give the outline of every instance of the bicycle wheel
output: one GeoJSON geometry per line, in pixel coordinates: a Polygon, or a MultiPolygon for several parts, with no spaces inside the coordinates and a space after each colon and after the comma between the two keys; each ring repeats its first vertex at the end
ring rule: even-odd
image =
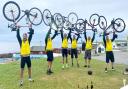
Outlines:
{"type": "Polygon", "coordinates": [[[78,18],[77,14],[73,12],[69,13],[68,17],[68,21],[72,24],[75,24],[77,22],[78,18]]]}
{"type": "Polygon", "coordinates": [[[119,33],[124,31],[126,26],[124,20],[120,18],[117,18],[115,21],[114,25],[113,23],[113,29],[114,27],[115,31],[119,32],[119,33]]]}
{"type": "Polygon", "coordinates": [[[57,26],[57,28],[62,28],[63,26],[63,21],[64,23],[63,18],[63,16],[59,13],[55,13],[54,15],[54,19],[55,23],[57,26]]]}
{"type": "Polygon", "coordinates": [[[9,21],[13,21],[13,22],[19,18],[20,16],[21,11],[20,13],[20,7],[19,6],[16,2],[12,1],[10,1],[6,3],[5,4],[3,7],[3,14],[5,18],[9,21]]]}
{"type": "Polygon", "coordinates": [[[72,24],[69,22],[67,17],[64,17],[64,21],[63,26],[65,30],[67,30],[72,27],[72,24]]]}
{"type": "Polygon", "coordinates": [[[43,20],[45,24],[45,25],[50,26],[52,23],[52,16],[51,12],[47,9],[46,8],[43,12],[43,20]]]}
{"type": "Polygon", "coordinates": [[[28,16],[30,23],[32,23],[34,25],[40,25],[42,22],[42,13],[38,8],[34,7],[35,8],[31,8],[29,12],[29,16],[28,16]]]}
{"type": "Polygon", "coordinates": [[[76,27],[77,28],[75,28],[72,30],[79,34],[83,33],[84,30],[82,28],[81,30],[76,27]]]}
{"type": "Polygon", "coordinates": [[[104,16],[100,16],[99,19],[99,27],[103,30],[105,30],[107,27],[107,21],[105,17],[104,16]]]}
{"type": "Polygon", "coordinates": [[[77,30],[82,31],[83,31],[84,27],[85,23],[84,25],[84,20],[82,19],[78,19],[76,23],[76,26],[77,30]]]}
{"type": "Polygon", "coordinates": [[[89,19],[89,23],[93,26],[97,26],[99,23],[99,15],[97,14],[92,14],[89,19]]]}

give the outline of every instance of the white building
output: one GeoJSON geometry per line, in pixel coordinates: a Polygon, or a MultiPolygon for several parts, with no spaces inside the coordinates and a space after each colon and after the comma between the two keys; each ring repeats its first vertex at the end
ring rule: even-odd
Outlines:
{"type": "MultiPolygon", "coordinates": [[[[100,42],[96,48],[97,53],[105,53],[105,48],[103,44],[101,43],[100,42]]],[[[117,45],[114,41],[113,44],[113,49],[118,49],[117,45]]]]}

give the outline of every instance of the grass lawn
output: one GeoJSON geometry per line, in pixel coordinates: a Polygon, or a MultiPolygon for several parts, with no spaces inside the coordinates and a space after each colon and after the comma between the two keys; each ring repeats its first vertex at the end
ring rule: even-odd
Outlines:
{"type": "MultiPolygon", "coordinates": [[[[84,61],[82,55],[80,55],[79,60],[80,64],[80,68],[77,68],[76,65],[76,60],[74,64],[74,66],[64,70],[61,69],[62,64],[61,63],[61,58],[55,58],[53,65],[54,74],[50,75],[51,76],[46,75],[47,66],[47,62],[46,59],[33,60],[32,63],[32,74],[33,78],[35,81],[34,83],[30,83],[28,80],[27,68],[25,69],[24,78],[24,83],[23,87],[19,87],[19,82],[20,66],[20,62],[18,61],[7,64],[1,64],[0,67],[0,89],[78,89],[78,85],[79,85],[79,89],[85,89],[86,85],[89,84],[90,86],[90,82],[93,81],[94,85],[94,89],[121,89],[119,88],[123,85],[122,81],[125,77],[128,81],[128,77],[126,75],[122,75],[122,69],[126,66],[124,65],[115,65],[116,69],[116,71],[113,71],[109,70],[108,73],[106,73],[104,72],[105,62],[100,61],[92,59],[92,65],[93,75],[91,76],[90,77],[87,73],[88,69],[83,67],[84,63],[84,61]]],[[[71,61],[70,58],[68,60],[71,61]]],[[[70,63],[71,66],[71,62],[70,63]]],[[[91,89],[90,87],[89,89],[91,89]]]]}

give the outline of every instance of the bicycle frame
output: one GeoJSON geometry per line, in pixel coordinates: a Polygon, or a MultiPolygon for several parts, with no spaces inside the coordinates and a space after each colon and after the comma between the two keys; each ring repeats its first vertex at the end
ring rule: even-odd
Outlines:
{"type": "Polygon", "coordinates": [[[84,31],[87,30],[92,30],[92,32],[95,28],[96,29],[94,25],[95,23],[95,19],[93,25],[89,24],[85,18],[84,25],[84,31]],[[86,25],[90,26],[92,29],[86,29],[86,25]]]}
{"type": "Polygon", "coordinates": [[[51,27],[53,23],[55,25],[57,29],[59,28],[54,20],[53,14],[51,17],[46,16],[47,20],[49,18],[51,18],[51,24],[49,26],[51,27]]]}
{"type": "MultiPolygon", "coordinates": [[[[108,27],[103,30],[107,31],[110,27],[115,28],[112,26],[114,26],[114,24],[116,24],[118,26],[120,26],[120,22],[119,24],[116,23],[115,22],[114,19],[111,21],[111,23],[108,27]]],[[[114,29],[115,33],[117,31],[114,29]]],[[[104,23],[101,24],[104,25],[104,23]]]]}
{"type": "MultiPolygon", "coordinates": [[[[11,27],[12,24],[10,26],[7,26],[11,28],[14,30],[14,29],[16,29],[18,25],[18,22],[20,22],[22,18],[23,19],[24,17],[27,16],[27,20],[29,15],[33,16],[34,17],[32,22],[34,22],[35,18],[37,17],[37,13],[35,15],[29,14],[29,10],[21,11],[24,12],[24,15],[20,17],[17,21],[14,18],[16,17],[14,15],[12,10],[11,13],[14,20],[13,25],[14,25],[14,27],[11,27]],[[14,28],[14,27],[16,27],[14,28]]],[[[28,23],[30,25],[22,26],[22,25],[18,27],[30,27],[32,24],[31,22],[30,24],[28,23]]]]}
{"type": "MultiPolygon", "coordinates": [[[[110,31],[104,35],[108,35],[112,33],[115,33],[115,29],[114,31],[110,31]]],[[[111,23],[107,29],[108,29],[112,26],[111,23]]],[[[99,36],[103,36],[103,32],[102,34],[101,32],[99,36]]],[[[107,31],[106,29],[105,31],[107,31]]]]}

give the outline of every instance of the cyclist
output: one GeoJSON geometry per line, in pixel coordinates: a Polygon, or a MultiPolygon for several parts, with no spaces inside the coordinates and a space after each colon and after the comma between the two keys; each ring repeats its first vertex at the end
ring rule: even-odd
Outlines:
{"type": "Polygon", "coordinates": [[[30,45],[32,38],[33,33],[34,35],[34,31],[30,26],[29,30],[30,30],[29,34],[29,38],[27,34],[28,33],[24,33],[23,35],[23,39],[21,39],[20,34],[19,27],[17,30],[17,38],[20,45],[20,49],[21,61],[21,67],[20,78],[21,78],[20,82],[20,86],[24,85],[23,84],[23,76],[25,64],[27,64],[28,70],[29,79],[28,79],[30,82],[35,80],[32,80],[31,75],[31,66],[30,53],[31,55],[30,50],[30,45]]]}
{"type": "Polygon", "coordinates": [[[59,31],[61,32],[62,46],[62,57],[63,57],[62,61],[63,65],[62,64],[62,69],[66,68],[64,67],[68,68],[68,41],[70,33],[69,31],[68,37],[66,33],[63,33],[63,30],[59,31]],[[64,60],[66,57],[66,66],[64,66],[64,60]]]}
{"type": "Polygon", "coordinates": [[[92,44],[95,38],[95,31],[94,31],[92,40],[90,36],[89,35],[87,39],[86,32],[85,30],[84,32],[84,36],[86,41],[85,50],[85,54],[84,59],[85,57],[85,66],[83,67],[88,67],[89,68],[90,67],[91,57],[92,44]]]}
{"type": "Polygon", "coordinates": [[[55,31],[55,33],[52,38],[50,35],[51,33],[51,28],[50,28],[46,35],[45,40],[45,47],[47,55],[48,66],[47,73],[49,76],[52,72],[53,73],[51,69],[52,68],[52,64],[54,57],[53,58],[53,53],[52,40],[56,37],[57,33],[57,31],[55,31]]]}
{"type": "Polygon", "coordinates": [[[115,39],[116,37],[117,39],[117,36],[114,32],[113,34],[113,38],[111,39],[110,40],[108,35],[106,35],[106,32],[104,32],[103,36],[103,40],[106,51],[106,65],[105,72],[107,72],[107,68],[108,68],[109,61],[111,61],[112,70],[114,70],[114,60],[115,62],[114,57],[113,50],[112,43],[115,39]]]}
{"type": "MultiPolygon", "coordinates": [[[[72,59],[72,66],[75,65],[73,64],[73,59],[75,55],[75,58],[77,62],[77,67],[79,67],[78,59],[77,58],[78,58],[78,52],[77,52],[77,43],[80,36],[79,34],[73,35],[73,38],[71,37],[71,34],[69,35],[70,36],[70,40],[71,40],[71,59],[72,59]],[[76,38],[76,35],[77,35],[77,38],[76,38]]],[[[71,33],[71,32],[70,32],[71,33]]]]}

